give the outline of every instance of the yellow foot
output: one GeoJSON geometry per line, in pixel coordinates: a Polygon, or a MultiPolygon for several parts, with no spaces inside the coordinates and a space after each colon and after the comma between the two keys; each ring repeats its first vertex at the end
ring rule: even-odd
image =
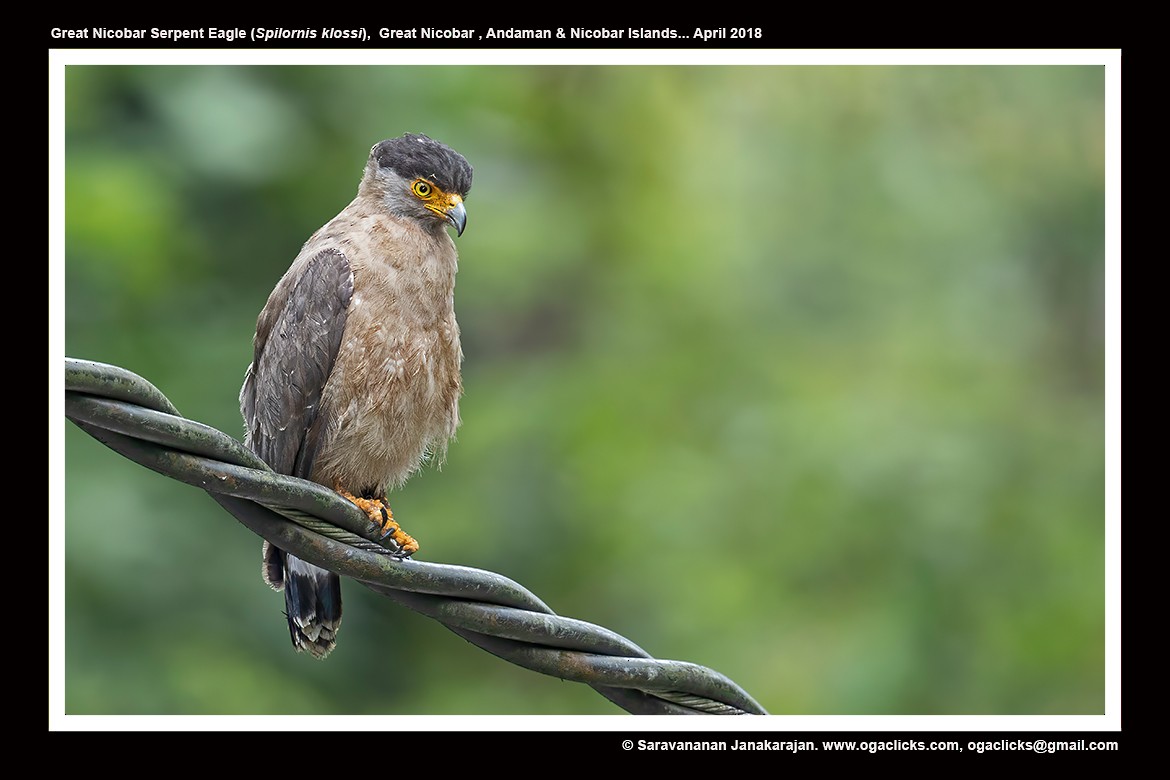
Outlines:
{"type": "Polygon", "coordinates": [[[382,529],[382,538],[389,536],[399,547],[399,554],[406,556],[414,555],[419,549],[419,545],[415,539],[401,530],[400,526],[394,521],[392,513],[385,499],[368,499],[354,495],[345,490],[338,485],[334,485],[334,490],[365,512],[371,521],[382,529]]]}

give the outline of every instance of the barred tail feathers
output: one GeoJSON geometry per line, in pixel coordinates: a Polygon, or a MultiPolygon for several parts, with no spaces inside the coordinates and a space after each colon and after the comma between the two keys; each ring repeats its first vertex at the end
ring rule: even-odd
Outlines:
{"type": "Polygon", "coordinates": [[[339,576],[282,551],[266,542],[264,546],[262,573],[266,582],[275,589],[284,591],[286,613],[292,642],[296,650],[307,652],[315,658],[324,659],[334,649],[342,618],[341,583],[339,576]]]}

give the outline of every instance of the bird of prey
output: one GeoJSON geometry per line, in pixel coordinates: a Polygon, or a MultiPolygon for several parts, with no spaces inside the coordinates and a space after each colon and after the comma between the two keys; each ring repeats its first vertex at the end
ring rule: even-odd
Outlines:
{"type": "MultiPolygon", "coordinates": [[[[467,222],[464,201],[472,184],[472,167],[460,153],[424,135],[408,134],[381,142],[372,147],[354,200],[309,238],[269,297],[257,320],[253,355],[240,395],[247,445],[276,472],[308,479],[333,489],[356,504],[398,544],[401,555],[414,554],[419,546],[394,520],[386,500],[387,490],[400,486],[430,457],[441,458],[459,423],[462,351],[453,304],[458,253],[446,227],[461,235],[467,222]]],[[[275,590],[283,590],[289,629],[294,647],[322,659],[334,649],[342,615],[340,577],[264,542],[262,571],[264,578],[275,590]]]]}

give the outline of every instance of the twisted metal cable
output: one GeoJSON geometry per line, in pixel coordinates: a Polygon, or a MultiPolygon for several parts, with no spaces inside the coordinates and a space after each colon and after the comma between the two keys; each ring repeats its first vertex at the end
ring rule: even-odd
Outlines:
{"type": "Polygon", "coordinates": [[[139,376],[115,365],[65,358],[66,416],[84,431],[122,455],[154,471],[203,489],[254,533],[298,557],[351,578],[398,603],[434,619],[468,641],[505,660],[537,672],[589,685],[609,700],[634,714],[766,714],[765,710],[733,681],[713,670],[695,664],[655,659],[631,641],[601,626],[557,615],[524,587],[498,574],[467,567],[399,559],[393,544],[355,505],[317,483],[275,473],[238,441],[216,429],[182,417],[161,391],[139,376]]]}

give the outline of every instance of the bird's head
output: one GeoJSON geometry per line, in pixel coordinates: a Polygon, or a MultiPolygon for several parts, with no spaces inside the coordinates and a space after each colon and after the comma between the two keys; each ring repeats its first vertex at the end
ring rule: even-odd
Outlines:
{"type": "Polygon", "coordinates": [[[451,224],[461,236],[466,224],[466,212],[463,201],[471,187],[473,168],[463,156],[444,144],[424,135],[407,133],[401,137],[381,141],[372,148],[362,184],[363,189],[370,188],[385,204],[390,211],[399,216],[418,220],[437,229],[444,224],[451,224]]]}

